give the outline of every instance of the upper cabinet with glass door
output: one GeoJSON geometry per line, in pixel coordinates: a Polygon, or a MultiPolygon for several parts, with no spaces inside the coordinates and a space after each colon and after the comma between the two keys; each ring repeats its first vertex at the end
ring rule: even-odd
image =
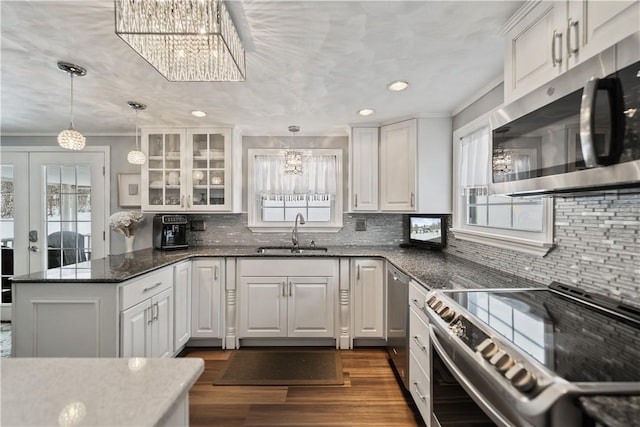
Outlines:
{"type": "Polygon", "coordinates": [[[209,128],[205,129],[142,129],[142,146],[149,159],[142,169],[141,185],[142,189],[142,210],[149,212],[164,212],[193,211],[204,212],[227,211],[231,209],[231,181],[230,158],[231,130],[227,128],[209,128]]]}
{"type": "Polygon", "coordinates": [[[191,154],[187,168],[189,172],[186,178],[188,184],[187,197],[190,202],[189,211],[229,211],[231,207],[231,162],[230,158],[231,132],[227,127],[219,129],[189,129],[187,133],[189,150],[191,154]]]}

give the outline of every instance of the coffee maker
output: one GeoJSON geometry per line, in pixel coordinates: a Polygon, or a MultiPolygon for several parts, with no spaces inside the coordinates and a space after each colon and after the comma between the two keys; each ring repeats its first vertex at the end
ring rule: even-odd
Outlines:
{"type": "Polygon", "coordinates": [[[162,250],[168,250],[185,249],[189,247],[187,232],[188,223],[186,215],[164,214],[166,215],[158,214],[153,217],[153,244],[154,248],[162,250]]]}

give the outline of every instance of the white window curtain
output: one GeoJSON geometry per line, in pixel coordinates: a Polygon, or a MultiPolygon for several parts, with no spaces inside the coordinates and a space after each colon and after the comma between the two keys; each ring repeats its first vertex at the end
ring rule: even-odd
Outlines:
{"type": "Polygon", "coordinates": [[[460,155],[459,184],[462,190],[461,192],[463,196],[469,194],[486,195],[488,192],[488,186],[490,174],[489,164],[490,166],[490,134],[489,127],[483,127],[466,136],[462,137],[460,141],[460,155]]]}
{"type": "Polygon", "coordinates": [[[284,155],[256,155],[254,164],[255,188],[255,195],[270,195],[311,194],[326,194],[335,196],[337,183],[336,156],[320,155],[303,155],[303,175],[285,175],[284,170],[284,155]]]}

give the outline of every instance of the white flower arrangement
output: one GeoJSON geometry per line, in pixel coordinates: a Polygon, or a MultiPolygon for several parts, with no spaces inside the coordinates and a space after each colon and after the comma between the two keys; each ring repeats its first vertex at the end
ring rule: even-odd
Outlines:
{"type": "Polygon", "coordinates": [[[110,217],[110,225],[112,229],[128,237],[134,235],[139,223],[144,220],[143,214],[139,211],[123,211],[114,213],[110,217]]]}

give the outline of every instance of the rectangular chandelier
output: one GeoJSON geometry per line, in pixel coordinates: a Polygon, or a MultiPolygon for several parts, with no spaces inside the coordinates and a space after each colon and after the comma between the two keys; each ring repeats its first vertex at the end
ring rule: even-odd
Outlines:
{"type": "Polygon", "coordinates": [[[115,22],[116,34],[129,45],[169,81],[245,81],[245,52],[235,27],[222,0],[115,0],[115,22]]]}

